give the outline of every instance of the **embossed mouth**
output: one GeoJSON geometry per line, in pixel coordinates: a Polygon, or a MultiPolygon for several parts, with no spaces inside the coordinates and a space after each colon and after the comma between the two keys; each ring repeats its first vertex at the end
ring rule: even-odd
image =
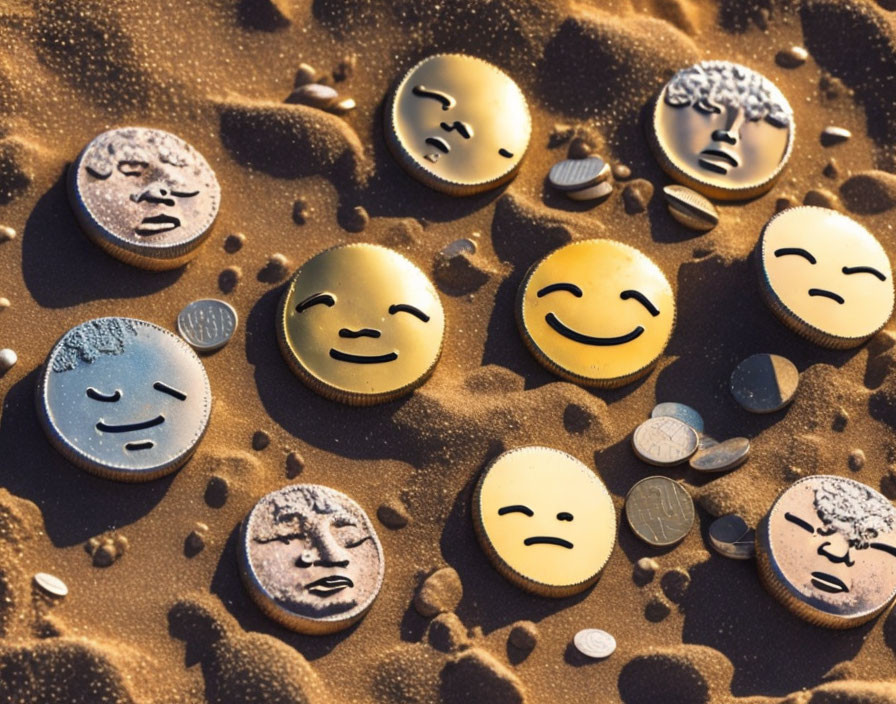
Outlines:
{"type": "Polygon", "coordinates": [[[346,353],[332,348],[329,353],[330,357],[338,361],[359,364],[376,364],[394,361],[399,357],[396,351],[381,355],[358,355],[346,353]]]}
{"type": "Polygon", "coordinates": [[[340,575],[334,575],[319,579],[305,586],[305,589],[309,592],[321,597],[329,596],[345,589],[354,587],[353,581],[346,576],[340,575]]]}
{"type": "Polygon", "coordinates": [[[814,297],[825,297],[835,301],[836,302],[841,305],[845,303],[845,299],[841,296],[833,292],[822,289],[813,288],[808,291],[809,296],[814,297]]]}
{"type": "Polygon", "coordinates": [[[555,331],[567,338],[580,343],[595,346],[612,346],[624,344],[638,338],[644,331],[643,326],[638,326],[633,330],[625,335],[614,337],[598,337],[588,336],[578,332],[570,328],[563,323],[552,313],[548,313],[545,317],[547,324],[555,331]]]}
{"type": "Polygon", "coordinates": [[[740,163],[736,155],[726,150],[709,148],[702,151],[698,158],[698,163],[706,169],[722,174],[727,174],[729,168],[735,168],[739,167],[740,163]]]}
{"type": "Polygon", "coordinates": [[[149,216],[144,218],[135,230],[138,235],[146,236],[163,233],[178,228],[181,224],[180,218],[167,214],[158,214],[160,215],[149,216]]]}
{"type": "Polygon", "coordinates": [[[838,593],[849,592],[849,589],[844,582],[835,576],[822,572],[811,572],[812,577],[811,582],[816,588],[829,593],[838,593]]]}
{"type": "Polygon", "coordinates": [[[95,426],[100,432],[109,433],[124,433],[142,430],[157,426],[165,422],[163,414],[146,421],[130,424],[110,425],[101,420],[95,426]]]}
{"type": "Polygon", "coordinates": [[[529,546],[540,544],[544,544],[555,545],[569,549],[573,549],[573,544],[566,540],[560,538],[549,536],[536,536],[527,538],[524,541],[524,545],[529,546]]]}

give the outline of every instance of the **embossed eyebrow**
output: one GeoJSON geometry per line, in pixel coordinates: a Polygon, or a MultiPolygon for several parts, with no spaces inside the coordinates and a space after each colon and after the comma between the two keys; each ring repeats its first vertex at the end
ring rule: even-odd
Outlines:
{"type": "Polygon", "coordinates": [[[155,382],[152,387],[158,391],[165,393],[181,401],[185,401],[187,397],[185,393],[180,391],[161,382],[155,382]]]}
{"type": "Polygon", "coordinates": [[[869,547],[884,551],[896,557],[896,547],[883,543],[871,542],[869,547]]]}
{"type": "Polygon", "coordinates": [[[842,272],[847,275],[859,273],[869,273],[876,277],[881,281],[885,281],[886,279],[885,275],[875,268],[868,266],[847,267],[843,266],[842,272]]]}
{"type": "Polygon", "coordinates": [[[774,251],[775,258],[790,255],[795,255],[803,257],[813,265],[817,263],[817,261],[811,253],[804,249],[800,248],[789,247],[787,248],[780,248],[774,251]]]}
{"type": "Polygon", "coordinates": [[[395,304],[389,307],[389,313],[393,315],[399,312],[406,312],[415,316],[424,322],[429,322],[431,316],[429,316],[419,309],[409,304],[395,304]]]}
{"type": "Polygon", "coordinates": [[[533,511],[527,507],[523,505],[511,505],[503,507],[498,510],[498,515],[505,515],[511,513],[522,513],[530,517],[534,515],[533,511]]]}
{"type": "Polygon", "coordinates": [[[323,304],[329,307],[332,307],[336,301],[334,296],[328,293],[322,292],[312,295],[300,302],[296,307],[296,312],[301,313],[314,305],[323,304]]]}
{"type": "Polygon", "coordinates": [[[418,97],[434,99],[442,104],[442,110],[448,110],[456,104],[456,100],[448,94],[437,90],[429,89],[422,85],[413,86],[412,93],[418,97]]]}
{"type": "Polygon", "coordinates": [[[625,290],[619,295],[622,300],[633,298],[643,305],[650,313],[653,318],[657,316],[661,313],[644,294],[636,290],[625,290]]]}
{"type": "Polygon", "coordinates": [[[116,402],[121,399],[121,394],[120,390],[116,389],[113,394],[104,394],[93,387],[88,387],[86,391],[87,396],[95,400],[105,402],[116,402]]]}
{"type": "Polygon", "coordinates": [[[785,512],[784,518],[805,530],[810,533],[815,534],[815,529],[808,522],[794,515],[789,512],[785,512]]]}
{"type": "Polygon", "coordinates": [[[581,298],[583,294],[582,289],[574,284],[561,282],[559,283],[551,284],[539,290],[536,295],[540,298],[551,293],[558,291],[566,291],[571,293],[575,296],[581,298]]]}

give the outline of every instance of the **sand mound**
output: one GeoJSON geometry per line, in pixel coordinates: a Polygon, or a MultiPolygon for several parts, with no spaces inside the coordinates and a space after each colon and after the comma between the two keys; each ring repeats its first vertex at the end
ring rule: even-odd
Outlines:
{"type": "Polygon", "coordinates": [[[525,197],[511,191],[502,196],[497,202],[492,225],[492,239],[495,252],[502,260],[507,261],[518,267],[529,266],[549,252],[573,239],[572,229],[578,224],[575,219],[547,208],[525,197]]]}
{"type": "Polygon", "coordinates": [[[34,164],[35,158],[34,151],[26,141],[11,137],[0,141],[0,205],[5,205],[21,194],[29,186],[33,179],[34,164]]]}
{"type": "Polygon", "coordinates": [[[798,695],[786,699],[782,704],[801,704],[805,701],[805,704],[896,704],[896,685],[889,683],[875,682],[848,681],[825,684],[813,689],[808,699],[798,695]]]}
{"type": "Polygon", "coordinates": [[[849,210],[862,214],[873,214],[883,212],[896,206],[896,175],[887,172],[876,170],[872,170],[853,175],[840,186],[840,193],[844,203],[849,210]]]}
{"type": "Polygon", "coordinates": [[[439,704],[439,671],[444,661],[444,655],[434,649],[423,644],[411,644],[397,647],[383,654],[374,669],[372,694],[376,701],[386,704],[439,704]]]}
{"type": "Polygon", "coordinates": [[[286,28],[291,24],[289,6],[285,0],[240,0],[237,10],[239,21],[244,27],[270,32],[286,28]]]}
{"type": "Polygon", "coordinates": [[[667,704],[706,704],[717,696],[715,689],[727,691],[733,675],[734,669],[730,661],[721,653],[709,647],[692,645],[681,645],[676,647],[657,649],[634,657],[622,668],[618,683],[620,696],[626,704],[654,704],[661,701],[667,704]]]}
{"type": "Polygon", "coordinates": [[[446,704],[460,704],[470,702],[488,702],[496,704],[523,704],[526,700],[525,691],[519,679],[509,670],[488,653],[478,648],[473,648],[462,653],[449,661],[442,670],[440,691],[442,700],[446,704]]]}

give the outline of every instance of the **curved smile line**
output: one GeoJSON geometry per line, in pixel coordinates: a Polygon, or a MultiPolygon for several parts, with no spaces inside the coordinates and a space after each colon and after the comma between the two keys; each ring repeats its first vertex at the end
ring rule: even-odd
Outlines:
{"type": "Polygon", "coordinates": [[[573,549],[573,544],[566,540],[550,536],[537,536],[524,539],[524,545],[529,546],[539,544],[547,544],[560,546],[569,549],[573,549]]]}
{"type": "Polygon", "coordinates": [[[585,335],[573,330],[565,325],[552,313],[548,313],[545,317],[547,324],[558,333],[574,341],[595,346],[611,346],[624,344],[638,338],[644,331],[643,326],[638,326],[633,330],[627,334],[616,337],[594,337],[585,335]]]}
{"type": "Polygon", "coordinates": [[[396,360],[398,356],[397,352],[392,352],[382,355],[370,356],[356,355],[345,353],[335,349],[331,349],[329,353],[330,357],[338,361],[348,362],[358,364],[375,364],[389,362],[396,360]]]}
{"type": "Polygon", "coordinates": [[[142,430],[156,426],[165,422],[165,418],[162,414],[153,419],[137,423],[117,425],[111,425],[107,424],[101,420],[95,426],[100,432],[109,433],[121,433],[142,430]]]}

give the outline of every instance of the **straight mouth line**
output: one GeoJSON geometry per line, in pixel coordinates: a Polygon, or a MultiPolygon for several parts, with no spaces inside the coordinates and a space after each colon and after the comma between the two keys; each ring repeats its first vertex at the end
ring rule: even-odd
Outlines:
{"type": "Polygon", "coordinates": [[[700,155],[724,161],[734,168],[736,168],[740,165],[735,157],[725,151],[713,149],[706,149],[701,152],[700,155]]]}
{"type": "Polygon", "coordinates": [[[398,356],[396,352],[391,352],[383,355],[371,356],[356,355],[345,353],[335,349],[331,349],[329,353],[331,358],[340,361],[358,364],[374,364],[390,362],[396,360],[398,356]]]}
{"type": "Polygon", "coordinates": [[[573,549],[573,544],[570,542],[560,538],[549,536],[536,536],[527,538],[524,541],[524,545],[529,546],[539,544],[547,544],[560,546],[569,549],[573,549]]]}
{"type": "Polygon", "coordinates": [[[177,228],[181,225],[181,221],[176,217],[166,214],[145,217],[134,231],[139,235],[146,236],[166,232],[177,228]]]}
{"type": "Polygon", "coordinates": [[[835,576],[821,572],[811,572],[812,577],[811,582],[818,589],[831,593],[849,592],[848,588],[844,582],[835,576]]]}
{"type": "Polygon", "coordinates": [[[131,424],[113,425],[106,424],[102,420],[97,423],[95,427],[100,431],[106,433],[123,433],[147,429],[165,423],[164,415],[160,415],[155,418],[145,421],[131,424]]]}
{"type": "Polygon", "coordinates": [[[548,313],[545,317],[546,321],[551,328],[568,339],[585,344],[596,346],[611,346],[624,344],[638,338],[644,331],[643,326],[638,326],[630,332],[624,335],[616,337],[596,337],[588,336],[571,329],[564,324],[552,313],[548,313]]]}

